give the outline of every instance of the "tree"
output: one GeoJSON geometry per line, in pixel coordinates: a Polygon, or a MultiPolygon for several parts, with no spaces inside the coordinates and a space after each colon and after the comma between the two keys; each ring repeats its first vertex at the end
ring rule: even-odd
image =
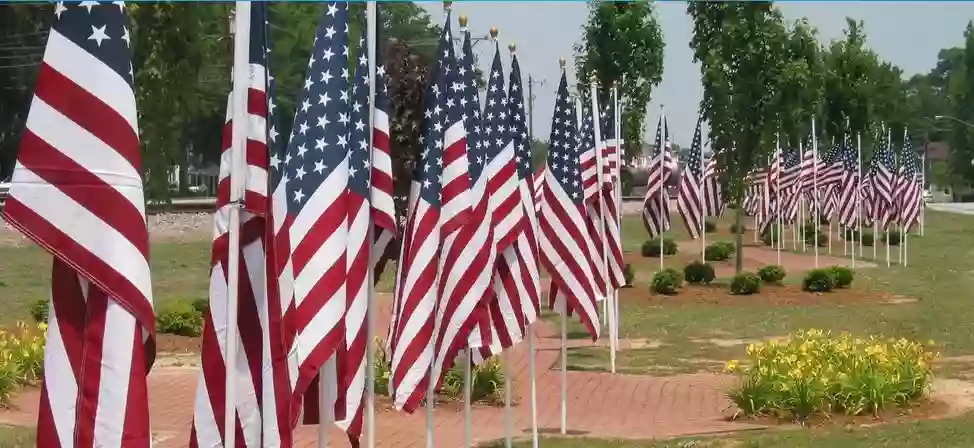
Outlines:
{"type": "MultiPolygon", "coordinates": [[[[951,84],[948,88],[950,94],[955,100],[951,103],[952,116],[966,123],[974,122],[974,79],[974,22],[969,22],[964,33],[965,41],[963,52],[963,63],[961,69],[954,75],[950,76],[951,84]]],[[[974,131],[969,126],[951,120],[950,124],[952,131],[949,141],[951,149],[950,164],[953,172],[961,178],[969,182],[974,180],[974,167],[970,162],[974,157],[974,131]]]]}
{"type": "Polygon", "coordinates": [[[820,114],[821,100],[824,81],[822,50],[817,37],[817,30],[809,25],[805,18],[792,23],[788,28],[783,58],[783,65],[776,96],[773,102],[780,140],[783,147],[797,148],[800,140],[809,131],[812,118],[820,114]]]}
{"type": "Polygon", "coordinates": [[[624,153],[627,158],[641,155],[643,129],[646,116],[646,106],[651,99],[653,88],[661,82],[663,70],[663,56],[664,42],[660,26],[651,2],[644,0],[632,2],[611,2],[594,0],[589,3],[589,16],[584,28],[583,41],[575,47],[575,65],[581,91],[587,92],[589,76],[595,72],[600,82],[600,103],[605,104],[608,97],[608,89],[616,82],[619,87],[620,102],[623,106],[622,131],[626,137],[624,153]]]}
{"type": "MultiPolygon", "coordinates": [[[[745,178],[752,170],[765,164],[776,131],[775,101],[782,75],[787,36],[780,12],[769,2],[691,2],[686,9],[693,22],[693,36],[689,45],[694,53],[694,60],[700,63],[704,93],[701,105],[704,117],[709,121],[715,154],[721,169],[721,180],[728,185],[729,201],[741,204],[745,194],[745,178]]],[[[736,234],[737,251],[736,268],[739,273],[743,268],[742,234],[736,234]]],[[[737,206],[735,210],[738,227],[742,224],[743,210],[737,206]]]]}

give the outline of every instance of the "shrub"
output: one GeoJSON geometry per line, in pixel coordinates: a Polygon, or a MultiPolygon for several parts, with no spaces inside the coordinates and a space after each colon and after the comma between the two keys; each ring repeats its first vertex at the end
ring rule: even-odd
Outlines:
{"type": "Polygon", "coordinates": [[[817,231],[817,240],[815,232],[809,232],[805,234],[805,243],[814,246],[817,241],[818,247],[826,247],[828,244],[828,235],[821,231],[817,231]]]}
{"type": "Polygon", "coordinates": [[[863,246],[872,247],[874,244],[874,238],[875,240],[874,234],[870,231],[863,231],[861,237],[863,246]]]}
{"type": "Polygon", "coordinates": [[[391,361],[387,355],[383,341],[377,337],[373,341],[374,350],[373,365],[375,375],[374,382],[374,389],[377,393],[387,393],[391,376],[391,361]]]}
{"type": "Polygon", "coordinates": [[[750,295],[759,292],[761,280],[758,276],[750,272],[743,272],[736,275],[732,278],[729,289],[732,294],[737,295],[750,295]]]}
{"type": "Polygon", "coordinates": [[[715,278],[715,270],[710,264],[696,261],[685,266],[684,271],[684,278],[688,283],[695,284],[710,284],[715,278]]]}
{"type": "MultiPolygon", "coordinates": [[[[643,244],[641,252],[644,257],[658,257],[660,254],[660,248],[661,240],[658,238],[654,238],[647,241],[643,244]]],[[[662,242],[663,255],[675,255],[678,249],[676,244],[672,239],[664,238],[662,242]]]]}
{"type": "Polygon", "coordinates": [[[902,233],[897,230],[891,230],[886,232],[886,236],[884,237],[884,241],[886,241],[885,238],[888,238],[888,244],[891,246],[900,246],[902,239],[902,233]]]}
{"type": "Polygon", "coordinates": [[[810,235],[814,235],[814,232],[820,230],[813,221],[810,221],[803,223],[800,230],[802,234],[807,236],[810,235]]]}
{"type": "Polygon", "coordinates": [[[737,374],[742,380],[739,387],[727,394],[744,416],[771,416],[801,420],[817,414],[843,413],[849,415],[875,414],[891,405],[906,407],[919,401],[927,391],[933,378],[931,365],[938,355],[919,343],[906,340],[886,340],[876,337],[861,339],[844,333],[836,337],[820,330],[798,331],[784,340],[748,346],[745,366],[737,361],[727,362],[726,370],[737,374]]]}
{"type": "Polygon", "coordinates": [[[49,300],[45,299],[37,299],[28,306],[28,311],[36,323],[48,323],[49,307],[49,300]]]}
{"type": "Polygon", "coordinates": [[[858,241],[858,236],[861,230],[854,228],[843,228],[842,231],[843,235],[843,239],[850,241],[858,241]]]}
{"type": "Polygon", "coordinates": [[[39,381],[43,374],[43,362],[44,356],[46,323],[40,323],[35,326],[30,326],[23,322],[18,322],[14,330],[0,330],[0,406],[9,405],[9,398],[19,387],[33,385],[39,381]]]}
{"type": "Polygon", "coordinates": [[[199,336],[202,330],[203,324],[203,316],[194,308],[192,303],[181,301],[175,301],[167,304],[156,317],[157,323],[157,330],[161,333],[166,333],[184,336],[199,336]]]}
{"type": "Polygon", "coordinates": [[[730,232],[733,234],[742,234],[746,232],[746,225],[741,225],[739,228],[737,224],[731,224],[729,228],[730,232]]]}
{"type": "Polygon", "coordinates": [[[767,265],[758,270],[757,274],[763,282],[770,284],[778,284],[786,277],[787,273],[783,267],[778,265],[767,265]]]}
{"type": "Polygon", "coordinates": [[[623,272],[625,283],[624,287],[630,287],[633,285],[634,277],[634,269],[631,264],[626,264],[624,267],[623,272]]]}
{"type": "Polygon", "coordinates": [[[651,291],[656,294],[671,295],[675,294],[682,284],[683,279],[680,273],[670,267],[656,273],[653,278],[650,287],[651,291]]]}
{"type": "Polygon", "coordinates": [[[191,304],[194,310],[196,310],[201,316],[205,316],[209,309],[209,303],[208,298],[204,297],[202,298],[198,298],[192,301],[191,304]]]}
{"type": "Polygon", "coordinates": [[[834,287],[839,289],[848,288],[852,283],[854,279],[854,273],[850,268],[843,266],[832,266],[828,268],[834,281],[834,287]]]}
{"type": "Polygon", "coordinates": [[[717,229],[717,227],[715,223],[711,221],[707,220],[704,223],[704,227],[705,233],[714,233],[717,229]]]}
{"type": "Polygon", "coordinates": [[[804,291],[811,292],[830,292],[835,286],[836,281],[830,269],[815,269],[808,272],[803,279],[802,288],[804,291]]]}
{"type": "Polygon", "coordinates": [[[780,235],[775,226],[771,226],[766,229],[761,235],[761,239],[764,244],[770,246],[775,246],[782,235],[780,235]]]}
{"type": "Polygon", "coordinates": [[[709,244],[705,249],[704,254],[704,259],[707,261],[724,261],[729,260],[735,251],[734,243],[724,242],[717,242],[709,244]]]}

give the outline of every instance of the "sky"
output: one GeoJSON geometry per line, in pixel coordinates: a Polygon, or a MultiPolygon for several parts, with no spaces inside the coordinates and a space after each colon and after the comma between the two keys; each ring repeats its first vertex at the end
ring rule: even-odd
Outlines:
{"type": "MultiPolygon", "coordinates": [[[[927,72],[935,65],[938,52],[943,48],[963,45],[963,32],[968,21],[974,18],[974,2],[777,2],[788,21],[806,17],[817,30],[823,43],[842,37],[847,16],[864,21],[868,44],[880,57],[900,67],[906,77],[927,72]]],[[[530,74],[535,81],[534,135],[541,140],[548,140],[554,99],[560,75],[558,57],[567,57],[572,68],[573,45],[581,40],[582,26],[587,18],[588,6],[583,2],[540,1],[500,2],[458,1],[453,3],[454,19],[462,14],[467,15],[472,36],[487,35],[491,26],[498,27],[505,69],[509,69],[507,45],[514,41],[525,82],[530,74]]],[[[665,39],[663,80],[654,90],[644,133],[646,140],[655,134],[657,119],[664,104],[672,140],[682,146],[688,146],[691,141],[702,93],[699,66],[693,62],[689,44],[692,28],[683,1],[656,2],[657,17],[665,39]]],[[[490,43],[485,41],[474,45],[481,67],[486,70],[493,55],[490,43]]],[[[438,22],[444,20],[442,2],[419,2],[438,22]]],[[[569,69],[569,83],[575,81],[569,69]]]]}

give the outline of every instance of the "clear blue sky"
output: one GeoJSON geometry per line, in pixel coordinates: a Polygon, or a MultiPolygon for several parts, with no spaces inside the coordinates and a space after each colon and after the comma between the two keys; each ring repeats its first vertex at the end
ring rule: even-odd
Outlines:
{"type": "MultiPolygon", "coordinates": [[[[906,76],[929,71],[935,63],[938,51],[943,48],[962,45],[965,26],[974,16],[974,2],[778,2],[787,20],[807,17],[824,42],[842,37],[846,16],[864,20],[869,45],[883,58],[900,67],[906,76]]],[[[547,81],[545,85],[536,87],[534,135],[547,141],[554,96],[559,74],[558,57],[572,58],[572,46],[580,40],[582,25],[588,16],[585,2],[496,2],[454,1],[454,19],[460,14],[469,15],[471,34],[486,35],[490,26],[498,26],[502,46],[515,41],[524,77],[531,73],[535,79],[547,81]]],[[[699,67],[693,63],[688,43],[691,35],[691,24],[683,2],[658,2],[656,8],[666,42],[662,83],[654,91],[645,136],[653,135],[661,103],[665,105],[673,140],[682,146],[690,144],[702,90],[699,80],[699,67]]],[[[489,62],[493,51],[486,41],[474,47],[484,69],[489,62]]],[[[442,2],[420,2],[438,22],[443,20],[442,2]]],[[[505,58],[505,70],[509,69],[509,61],[505,58]]]]}

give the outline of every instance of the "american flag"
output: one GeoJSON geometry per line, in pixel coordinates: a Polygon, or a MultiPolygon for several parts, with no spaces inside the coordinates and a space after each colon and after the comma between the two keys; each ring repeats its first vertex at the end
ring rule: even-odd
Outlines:
{"type": "Polygon", "coordinates": [[[780,171],[780,157],[776,155],[770,157],[767,167],[757,176],[758,180],[757,189],[757,218],[758,232],[763,233],[773,222],[776,216],[776,202],[779,196],[778,185],[778,178],[780,171]]]}
{"type": "Polygon", "coordinates": [[[873,210],[872,217],[877,220],[882,229],[886,230],[896,217],[896,202],[894,196],[894,188],[896,169],[896,163],[885,131],[880,139],[878,147],[873,157],[875,171],[872,173],[871,180],[873,200],[872,205],[873,210]]]}
{"type": "Polygon", "coordinates": [[[497,253],[490,205],[492,191],[487,187],[492,173],[488,172],[489,156],[488,146],[494,146],[496,138],[502,140],[498,145],[506,146],[505,132],[487,128],[479,115],[476,84],[469,33],[465,31],[464,49],[454,68],[457,72],[456,80],[450,83],[446,101],[457,103],[463,128],[472,128],[454,148],[465,155],[468,169],[463,177],[449,182],[445,179],[444,192],[460,191],[462,187],[470,204],[467,220],[457,231],[444,237],[440,260],[439,299],[435,325],[438,331],[435,347],[436,353],[432,370],[438,388],[443,375],[453,364],[460,350],[466,347],[478,348],[489,343],[472,330],[480,323],[487,327],[487,304],[493,294],[491,286],[497,253]]]}
{"type": "Polygon", "coordinates": [[[798,217],[801,194],[801,150],[793,148],[783,150],[782,155],[783,159],[782,164],[782,168],[779,182],[782,200],[782,218],[785,223],[793,223],[798,217]]]}
{"type": "Polygon", "coordinates": [[[716,154],[712,153],[705,167],[703,174],[703,188],[702,197],[704,205],[704,212],[705,216],[722,216],[724,209],[724,205],[721,186],[719,180],[719,174],[716,154]]]}
{"type": "Polygon", "coordinates": [[[544,189],[544,197],[539,220],[539,234],[541,261],[551,277],[551,288],[559,300],[551,305],[562,312],[578,312],[582,321],[594,339],[599,335],[599,323],[596,305],[603,283],[598,271],[595,245],[588,224],[588,215],[582,183],[582,172],[578,142],[576,138],[576,116],[568,93],[566,76],[563,70],[558,90],[553,118],[544,189]]]}
{"type": "Polygon", "coordinates": [[[656,152],[651,162],[646,194],[644,198],[642,216],[645,227],[652,237],[660,235],[670,228],[670,218],[669,199],[660,191],[665,189],[665,184],[671,173],[672,161],[669,149],[670,143],[667,123],[665,115],[661,115],[658,124],[654,147],[656,152]]]}
{"type": "Polygon", "coordinates": [[[335,423],[347,433],[353,446],[357,446],[362,432],[368,344],[367,327],[369,285],[368,280],[370,250],[375,264],[397,231],[392,193],[391,161],[388,142],[388,102],[384,69],[381,63],[382,50],[376,47],[375,112],[375,129],[370,128],[370,77],[366,39],[359,40],[355,77],[351,98],[352,102],[349,131],[348,226],[348,273],[346,281],[348,304],[345,320],[344,363],[339,389],[345,389],[345,418],[335,423]],[[370,245],[369,231],[374,222],[374,233],[380,236],[370,245]],[[371,133],[375,143],[374,148],[370,146],[369,137],[371,133]]]}
{"type": "MultiPolygon", "coordinates": [[[[617,198],[617,187],[619,180],[617,174],[619,167],[619,140],[616,134],[616,117],[621,116],[615,94],[610,97],[613,102],[612,106],[605,108],[601,116],[601,133],[603,153],[603,182],[600,199],[604,204],[604,214],[603,219],[607,251],[606,257],[609,281],[612,287],[618,289],[625,285],[624,269],[625,263],[622,248],[619,215],[619,204],[617,198]]],[[[614,86],[612,92],[616,92],[614,86]]]]}
{"type": "Polygon", "coordinates": [[[491,204],[498,253],[497,266],[492,283],[492,289],[496,299],[490,302],[488,310],[488,325],[481,325],[479,331],[489,330],[490,334],[477,336],[488,341],[474,355],[474,361],[479,363],[522,340],[527,326],[536,320],[539,284],[535,230],[533,187],[530,182],[531,158],[524,114],[523,94],[521,88],[520,73],[515,73],[517,56],[513,56],[510,91],[505,95],[499,47],[496,50],[489,77],[484,118],[482,123],[483,137],[488,140],[491,204]],[[505,227],[499,224],[513,216],[518,219],[510,244],[504,245],[504,240],[497,232],[505,227]],[[507,179],[509,171],[511,179],[507,179]]]}
{"type": "Polygon", "coordinates": [[[541,206],[543,203],[543,186],[546,175],[547,166],[542,164],[533,174],[533,182],[535,198],[535,205],[536,213],[540,213],[541,206]]]}
{"type": "Polygon", "coordinates": [[[390,391],[397,409],[414,412],[428,389],[434,355],[434,327],[438,298],[438,268],[441,261],[440,244],[465,225],[471,212],[470,179],[468,172],[466,133],[461,103],[464,85],[458,75],[458,67],[453,48],[448,16],[439,41],[437,53],[440,57],[433,70],[434,81],[427,90],[424,101],[423,153],[415,168],[397,272],[397,285],[394,295],[394,306],[388,341],[391,355],[390,391]]]}
{"type": "Polygon", "coordinates": [[[3,215],[10,224],[54,256],[51,278],[52,288],[37,432],[37,446],[151,446],[146,379],[155,357],[155,331],[141,173],[140,152],[129,33],[123,4],[58,3],[37,81],[3,215]]]}
{"type": "MultiPolygon", "coordinates": [[[[246,187],[241,215],[239,265],[237,344],[241,349],[236,360],[236,445],[290,446],[289,410],[291,385],[285,356],[287,340],[284,335],[283,304],[273,274],[276,270],[275,258],[278,249],[271,233],[274,214],[269,208],[267,179],[270,154],[283,150],[276,127],[273,77],[268,65],[270,47],[267,3],[252,3],[249,18],[238,16],[239,20],[250,20],[250,36],[239,36],[250,40],[249,78],[235,81],[245,83],[248,89],[248,119],[243,127],[247,140],[247,167],[243,182],[246,187]]],[[[231,203],[231,177],[233,153],[233,96],[231,92],[228,103],[214,227],[209,309],[203,331],[201,376],[198,385],[190,447],[223,446],[225,434],[226,377],[225,353],[228,306],[229,222],[231,203]]]]}
{"type": "Polygon", "coordinates": [[[894,195],[898,203],[897,207],[899,214],[898,219],[901,226],[908,232],[914,224],[918,223],[920,212],[923,207],[923,188],[921,183],[919,155],[914,151],[909,136],[905,133],[901,155],[902,165],[894,195]]]}
{"type": "Polygon", "coordinates": [[[845,137],[844,148],[841,156],[843,171],[843,177],[839,191],[839,196],[838,200],[839,208],[839,221],[842,226],[849,227],[853,227],[857,226],[859,219],[861,207],[861,198],[858,191],[861,176],[859,164],[857,148],[852,145],[851,132],[845,137]]]}
{"type": "Polygon", "coordinates": [[[701,188],[702,170],[702,132],[701,128],[702,116],[699,116],[686,163],[680,180],[678,200],[678,209],[689,233],[693,239],[699,238],[703,230],[704,210],[701,188]]]}

